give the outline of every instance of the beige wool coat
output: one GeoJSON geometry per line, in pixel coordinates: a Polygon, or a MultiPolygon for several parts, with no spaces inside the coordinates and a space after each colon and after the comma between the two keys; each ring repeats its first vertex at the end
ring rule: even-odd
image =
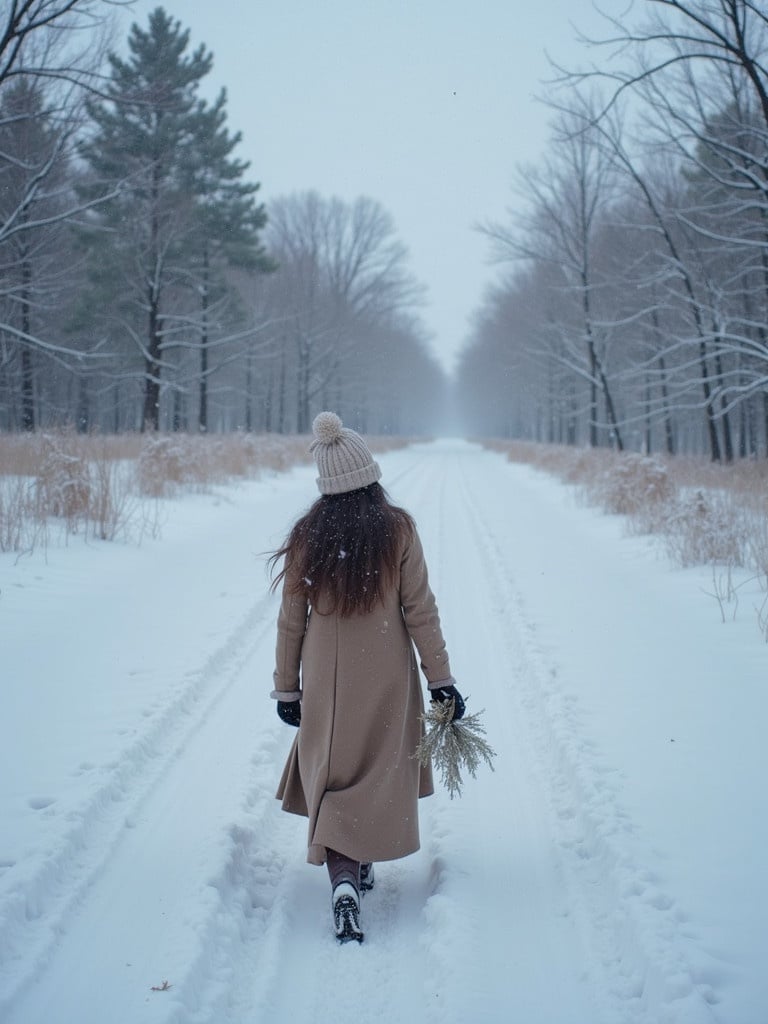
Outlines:
{"type": "Polygon", "coordinates": [[[389,860],[405,856],[419,849],[417,798],[433,793],[432,769],[421,767],[413,755],[423,732],[423,698],[414,645],[428,684],[453,682],[435,599],[430,588],[421,542],[415,530],[403,543],[396,582],[384,600],[370,613],[346,617],[309,607],[305,597],[290,593],[291,577],[285,578],[279,615],[273,698],[302,700],[301,723],[276,792],[284,810],[309,817],[307,861],[322,865],[328,848],[362,862],[389,860]]]}

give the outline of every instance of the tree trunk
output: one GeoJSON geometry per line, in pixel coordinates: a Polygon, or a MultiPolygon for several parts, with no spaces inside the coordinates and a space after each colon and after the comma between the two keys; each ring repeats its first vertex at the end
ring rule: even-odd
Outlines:
{"type": "Polygon", "coordinates": [[[727,398],[723,386],[724,377],[721,353],[719,347],[719,337],[715,338],[715,370],[717,383],[720,394],[721,418],[723,426],[723,455],[727,463],[732,463],[734,459],[734,449],[730,418],[727,408],[727,398]]]}
{"type": "Polygon", "coordinates": [[[209,304],[209,278],[210,274],[208,246],[206,242],[204,246],[203,259],[203,280],[201,300],[201,342],[198,429],[202,434],[208,431],[208,388],[209,354],[208,348],[209,340],[208,310],[209,304]]]}
{"type": "Polygon", "coordinates": [[[113,418],[113,432],[116,434],[120,432],[120,403],[119,382],[115,381],[112,390],[114,395],[112,408],[113,418]]]}
{"type": "Polygon", "coordinates": [[[569,405],[567,415],[567,444],[571,446],[576,446],[578,439],[578,407],[575,383],[571,379],[569,390],[569,405]]]}
{"type": "Polygon", "coordinates": [[[309,432],[309,391],[310,365],[310,347],[304,336],[299,336],[298,355],[299,353],[297,380],[297,433],[304,434],[309,432]]]}
{"type": "Polygon", "coordinates": [[[699,346],[699,360],[705,404],[705,414],[706,426],[709,443],[711,462],[722,462],[722,454],[714,415],[712,390],[706,356],[706,341],[700,337],[699,346]]]}
{"type": "Polygon", "coordinates": [[[612,429],[615,447],[619,451],[624,451],[624,445],[614,404],[612,394],[609,388],[607,379],[601,365],[600,367],[600,379],[606,405],[606,409],[608,417],[608,421],[612,429]]]}
{"type": "Polygon", "coordinates": [[[78,433],[85,434],[89,432],[91,424],[90,409],[90,404],[86,377],[82,374],[78,380],[76,427],[78,433]]]}
{"type": "Polygon", "coordinates": [[[285,339],[281,347],[281,354],[279,384],[278,398],[279,402],[278,417],[278,431],[281,435],[286,433],[286,368],[285,339]]]}
{"type": "MultiPolygon", "coordinates": [[[[36,423],[34,393],[34,375],[32,357],[27,341],[23,339],[21,353],[22,399],[22,429],[30,432],[35,430],[36,423]]],[[[31,292],[32,268],[28,259],[23,258],[21,268],[22,283],[21,298],[21,328],[25,338],[29,337],[31,329],[31,292]]]]}
{"type": "Polygon", "coordinates": [[[249,350],[246,355],[246,370],[245,393],[244,426],[244,430],[248,433],[253,432],[253,396],[252,392],[253,384],[253,374],[252,355],[249,350]]]}
{"type": "MultiPolygon", "coordinates": [[[[663,353],[663,339],[656,305],[654,305],[651,312],[651,316],[653,327],[653,335],[656,349],[659,353],[658,362],[662,403],[662,412],[665,443],[665,450],[668,455],[675,455],[676,448],[668,385],[666,363],[663,353]]],[[[657,298],[654,291],[654,304],[657,298]]]]}
{"type": "Polygon", "coordinates": [[[598,447],[598,417],[597,400],[596,357],[594,346],[590,340],[589,344],[590,378],[589,421],[589,444],[592,449],[598,447]]]}
{"type": "Polygon", "coordinates": [[[603,394],[606,406],[607,418],[612,430],[615,446],[621,452],[624,447],[612,397],[606,377],[596,351],[590,328],[588,326],[588,344],[590,364],[590,447],[598,447],[597,430],[598,426],[597,413],[597,394],[598,384],[603,394]]]}
{"type": "Polygon", "coordinates": [[[159,285],[158,280],[159,256],[159,227],[157,210],[159,199],[159,171],[156,166],[153,170],[152,191],[152,211],[149,262],[150,278],[148,282],[148,333],[147,354],[145,360],[145,381],[142,431],[147,430],[158,431],[160,423],[160,363],[161,349],[159,285]]]}
{"type": "Polygon", "coordinates": [[[748,401],[743,401],[739,403],[738,412],[738,421],[739,425],[738,436],[738,452],[740,459],[747,458],[749,445],[749,436],[748,411],[749,405],[748,401]]]}
{"type": "Polygon", "coordinates": [[[158,306],[153,287],[150,285],[149,334],[149,341],[147,355],[145,361],[145,380],[142,430],[158,431],[160,424],[160,364],[161,344],[160,321],[158,306]]]}
{"type": "Polygon", "coordinates": [[[661,385],[663,412],[665,443],[665,447],[667,454],[672,455],[676,454],[676,446],[672,419],[667,380],[666,366],[664,356],[660,354],[659,359],[659,366],[661,373],[661,385]]]}

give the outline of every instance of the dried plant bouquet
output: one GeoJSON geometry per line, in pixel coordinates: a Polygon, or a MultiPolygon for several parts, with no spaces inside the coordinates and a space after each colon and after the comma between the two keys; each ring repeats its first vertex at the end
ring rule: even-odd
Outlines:
{"type": "Polygon", "coordinates": [[[460,796],[463,784],[462,771],[467,771],[474,779],[482,761],[493,770],[492,759],[497,755],[484,738],[485,728],[478,722],[482,712],[466,715],[458,721],[453,720],[454,703],[453,699],[442,702],[431,701],[429,709],[421,716],[426,728],[425,734],[418,746],[414,755],[424,767],[431,763],[440,774],[441,781],[448,790],[450,797],[460,796]]]}

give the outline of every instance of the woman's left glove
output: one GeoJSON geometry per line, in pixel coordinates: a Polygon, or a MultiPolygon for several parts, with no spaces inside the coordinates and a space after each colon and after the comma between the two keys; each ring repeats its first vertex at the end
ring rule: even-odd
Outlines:
{"type": "Polygon", "coordinates": [[[292,726],[299,727],[301,719],[301,704],[300,700],[288,701],[281,701],[277,700],[277,714],[283,722],[292,726]]]}
{"type": "Polygon", "coordinates": [[[465,712],[465,702],[458,690],[454,685],[448,685],[429,690],[430,699],[439,703],[442,703],[451,699],[454,699],[454,706],[453,721],[458,720],[462,718],[465,712]]]}

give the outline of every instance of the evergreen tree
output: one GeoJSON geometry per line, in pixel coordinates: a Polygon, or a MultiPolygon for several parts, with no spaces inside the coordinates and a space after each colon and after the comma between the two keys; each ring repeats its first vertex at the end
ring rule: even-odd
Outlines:
{"type": "Polygon", "coordinates": [[[8,420],[28,431],[34,430],[38,422],[35,393],[36,347],[43,352],[54,349],[53,343],[42,346],[37,334],[47,310],[61,305],[61,293],[66,283],[60,265],[60,253],[64,247],[64,225],[60,213],[66,191],[67,162],[61,135],[52,125],[42,87],[31,78],[20,77],[5,85],[0,102],[0,325],[0,337],[4,341],[0,372],[10,394],[8,420]],[[14,409],[17,395],[20,408],[14,409]]]}
{"type": "Polygon", "coordinates": [[[121,182],[119,197],[92,217],[89,229],[95,286],[112,290],[114,306],[126,333],[137,343],[143,362],[143,427],[156,430],[160,424],[161,382],[171,367],[168,354],[179,342],[180,325],[187,323],[190,284],[197,279],[197,291],[214,263],[225,256],[244,263],[246,251],[255,264],[264,259],[257,234],[265,219],[253,197],[258,187],[240,182],[247,165],[230,157],[240,135],[230,137],[225,126],[225,93],[210,107],[197,96],[199,84],[212,68],[212,56],[202,45],[189,54],[189,32],[158,7],[151,13],[146,31],[134,23],[128,40],[129,59],[110,54],[111,79],[105,90],[108,99],[88,104],[95,132],[82,149],[95,182],[121,182]]]}
{"type": "Polygon", "coordinates": [[[200,301],[199,320],[200,349],[198,427],[201,432],[208,430],[208,378],[213,369],[209,355],[212,304],[220,274],[227,265],[259,272],[268,272],[276,268],[260,241],[260,232],[267,222],[264,206],[255,201],[260,185],[242,180],[250,164],[231,156],[241,139],[241,133],[230,134],[226,124],[226,91],[222,90],[214,105],[200,110],[201,128],[196,147],[192,153],[195,164],[188,169],[190,191],[196,198],[196,227],[191,240],[191,257],[197,273],[192,280],[200,301]]]}

